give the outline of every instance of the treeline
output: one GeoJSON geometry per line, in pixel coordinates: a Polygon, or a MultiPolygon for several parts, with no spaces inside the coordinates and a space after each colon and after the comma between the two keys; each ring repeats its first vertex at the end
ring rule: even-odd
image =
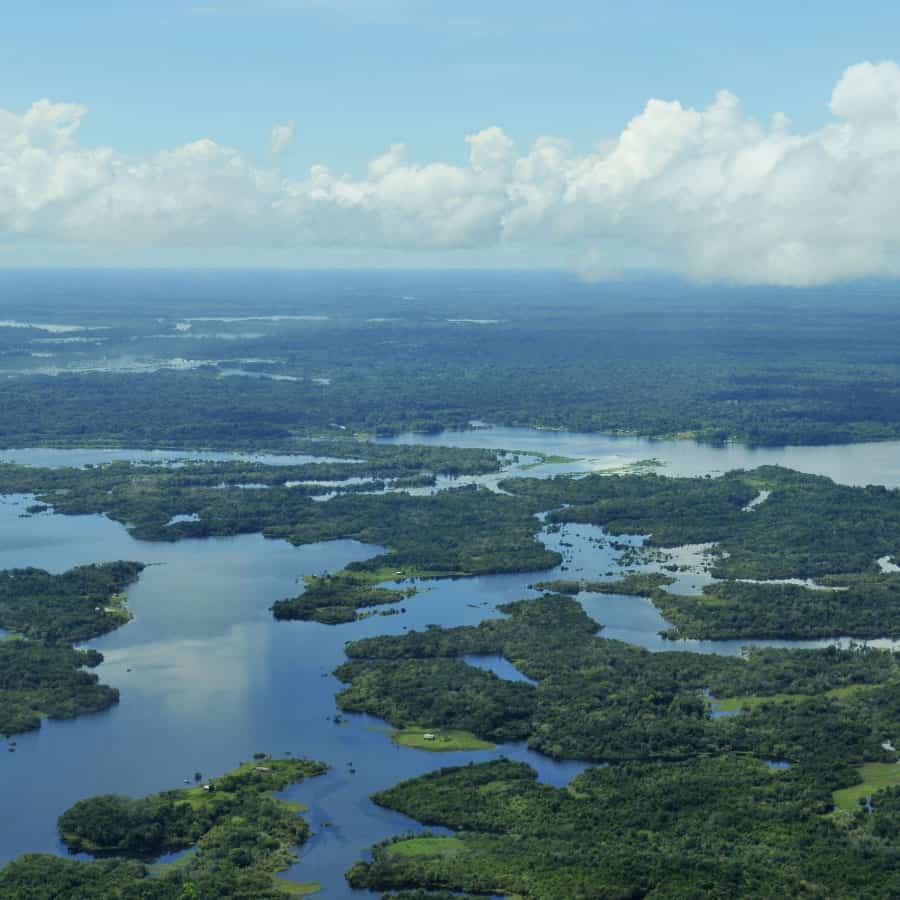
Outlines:
{"type": "Polygon", "coordinates": [[[103,900],[210,900],[225,897],[247,900],[276,900],[285,896],[285,888],[273,875],[296,862],[296,849],[310,837],[309,825],[289,806],[271,795],[272,791],[326,772],[326,765],[303,759],[275,760],[267,758],[210,781],[211,790],[198,786],[136,799],[106,795],[78,802],[59,819],[60,835],[71,849],[117,857],[100,861],[75,861],[49,855],[29,854],[0,869],[0,897],[14,900],[67,900],[75,896],[103,900]],[[152,871],[145,863],[164,851],[192,847],[189,857],[175,866],[161,866],[152,871]]]}
{"type": "MultiPolygon", "coordinates": [[[[761,638],[806,639],[846,635],[858,638],[900,638],[900,575],[833,576],[821,579],[822,587],[814,588],[794,584],[730,582],[708,584],[699,595],[674,595],[663,589],[653,590],[649,595],[673,627],[666,632],[668,637],[710,639],[761,638]]],[[[619,593],[634,594],[633,585],[621,583],[619,593]]]]}
{"type": "MultiPolygon", "coordinates": [[[[310,584],[307,594],[275,605],[279,617],[311,618],[332,623],[351,621],[362,608],[404,598],[381,592],[376,584],[399,571],[405,576],[452,576],[543,570],[562,560],[537,539],[541,525],[534,514],[547,511],[550,529],[570,522],[600,525],[611,535],[644,534],[651,549],[712,542],[713,575],[730,583],[714,586],[698,597],[678,598],[666,592],[658,575],[633,573],[619,591],[649,595],[685,637],[742,637],[883,636],[900,631],[900,578],[880,574],[875,560],[900,552],[900,492],[874,487],[849,487],[774,466],[712,478],[667,478],[656,474],[544,479],[507,479],[500,494],[468,485],[430,495],[352,493],[359,484],[323,503],[289,483],[294,469],[229,463],[170,467],[117,464],[81,469],[31,469],[21,466],[0,466],[0,492],[36,491],[39,500],[66,514],[103,513],[127,525],[137,538],[166,541],[254,532],[300,544],[351,538],[389,548],[373,559],[350,567],[354,574],[310,584]],[[814,577],[836,590],[814,591],[801,587],[740,584],[737,579],[781,579],[814,577]],[[747,505],[765,490],[766,500],[748,511],[747,505]],[[266,483],[265,490],[251,490],[240,485],[266,483]]],[[[488,465],[488,458],[475,458],[471,466],[488,465]]],[[[601,581],[593,589],[606,591],[614,589],[601,581]]],[[[568,593],[575,582],[560,585],[568,593]]],[[[366,462],[353,464],[365,473],[366,462]]]]}
{"type": "Polygon", "coordinates": [[[525,737],[530,748],[558,758],[579,758],[611,765],[589,769],[564,790],[539,784],[529,766],[503,760],[434,772],[377,794],[374,801],[423,822],[454,829],[455,840],[397,836],[374,848],[371,861],[356,864],[348,875],[353,887],[380,890],[463,891],[478,895],[510,894],[554,900],[641,896],[810,896],[889,898],[900,889],[895,843],[900,830],[900,788],[874,794],[871,804],[848,816],[832,817],[834,790],[860,782],[858,767],[866,761],[893,761],[897,753],[885,747],[900,731],[900,669],[893,653],[860,646],[812,650],[754,649],[739,657],[649,651],[597,636],[597,626],[569,596],[550,595],[501,607],[509,618],[461,627],[370,638],[347,645],[352,661],[337,671],[351,685],[338,698],[347,708],[376,713],[394,723],[463,727],[483,736],[525,737]],[[460,655],[500,652],[538,685],[508,682],[462,663],[460,655]],[[736,698],[734,716],[712,717],[711,697],[736,698]]]}
{"type": "Polygon", "coordinates": [[[77,567],[62,574],[53,574],[34,568],[0,571],[0,627],[13,631],[27,638],[50,643],[75,643],[84,641],[116,629],[130,618],[122,591],[136,579],[145,566],[141,563],[120,561],[77,567]]]}
{"type": "MultiPolygon", "coordinates": [[[[755,445],[811,444],[883,439],[900,435],[900,359],[887,337],[896,331],[897,317],[890,303],[854,309],[781,302],[775,316],[765,302],[737,302],[726,310],[717,297],[714,316],[707,305],[666,293],[653,299],[635,294],[622,304],[579,298],[569,304],[552,291],[543,302],[494,306],[495,323],[486,326],[447,321],[459,297],[435,297],[429,304],[449,310],[442,316],[406,309],[391,321],[339,320],[258,328],[247,338],[240,323],[209,323],[208,334],[195,322],[190,355],[210,364],[195,371],[146,374],[79,374],[7,378],[0,387],[4,420],[0,429],[0,444],[25,446],[49,442],[168,446],[272,447],[289,445],[298,433],[335,432],[335,426],[374,433],[466,427],[471,420],[663,436],[687,433],[713,443],[735,438],[755,445]],[[240,367],[296,380],[220,376],[236,358],[271,358],[274,363],[242,363],[240,367]],[[224,329],[233,339],[226,342],[214,337],[224,329]]],[[[171,359],[175,333],[158,334],[159,325],[115,323],[102,352],[171,359]]],[[[26,373],[38,335],[22,328],[0,336],[6,364],[26,373]]],[[[53,352],[82,364],[90,355],[83,347],[58,345],[53,352]]]]}
{"type": "Polygon", "coordinates": [[[673,626],[662,633],[672,639],[720,640],[750,638],[807,639],[843,636],[865,639],[900,637],[900,576],[893,574],[822,576],[813,587],[792,583],[733,581],[721,581],[706,585],[699,594],[681,595],[672,593],[668,587],[674,579],[658,573],[630,573],[623,578],[606,581],[585,581],[563,580],[539,582],[533,586],[537,589],[575,595],[581,592],[649,597],[673,626]]]}
{"type": "MultiPolygon", "coordinates": [[[[644,534],[649,548],[667,548],[689,543],[711,543],[712,574],[723,581],[706,586],[700,595],[676,596],[666,589],[671,580],[658,573],[629,573],[623,580],[596,582],[565,580],[540,584],[572,594],[584,590],[605,593],[635,594],[650,597],[673,625],[667,636],[709,639],[744,638],[887,637],[900,634],[900,576],[880,571],[876,560],[892,557],[900,548],[900,492],[879,487],[850,487],[777,467],[764,467],[748,472],[734,471],[718,478],[667,478],[655,474],[614,477],[589,476],[581,479],[511,479],[502,483],[505,490],[551,510],[547,518],[552,527],[567,523],[599,524],[611,535],[644,534]],[[765,581],[790,578],[815,578],[821,588],[765,581]],[[748,501],[766,490],[765,501],[747,510],[748,501]]],[[[640,553],[633,553],[631,561],[640,562],[640,553]]]]}
{"type": "Polygon", "coordinates": [[[525,683],[504,681],[491,673],[476,669],[458,660],[438,659],[409,662],[386,662],[373,665],[363,662],[353,662],[341,666],[336,673],[341,680],[352,684],[336,696],[339,706],[346,711],[365,712],[382,718],[399,728],[420,725],[428,729],[450,728],[471,731],[486,740],[499,742],[521,740],[532,734],[532,720],[535,713],[536,689],[525,683]]]}
{"type": "Polygon", "coordinates": [[[504,760],[441,770],[376,794],[374,801],[424,822],[456,829],[459,838],[448,852],[436,841],[432,852],[420,845],[417,852],[403,853],[404,842],[376,846],[371,862],[357,864],[348,875],[354,888],[385,889],[462,890],[477,894],[519,895],[550,900],[651,896],[890,898],[900,890],[894,838],[900,825],[900,803],[895,792],[883,797],[870,814],[861,811],[846,830],[824,816],[830,796],[800,771],[773,771],[757,760],[714,756],[683,763],[622,765],[588,770],[564,790],[537,783],[534,771],[525,765],[504,760]]]}
{"type": "Polygon", "coordinates": [[[622,578],[608,581],[570,580],[556,580],[539,582],[531,586],[536,590],[573,596],[583,592],[610,594],[619,594],[652,597],[662,588],[673,583],[674,579],[660,573],[628,573],[622,578]]]}
{"type": "Polygon", "coordinates": [[[728,752],[747,752],[763,759],[785,759],[804,766],[831,790],[854,782],[856,764],[891,757],[880,745],[900,730],[900,701],[892,699],[900,671],[891,653],[865,648],[798,651],[769,649],[751,652],[744,658],[677,652],[654,653],[635,646],[596,637],[597,626],[573,599],[549,595],[503,607],[509,618],[463,627],[372,638],[351,643],[346,650],[353,660],[336,671],[350,686],[337,696],[344,708],[377,714],[393,724],[466,729],[487,740],[526,738],[530,747],[555,758],[576,758],[602,762],[633,760],[675,760],[728,752]],[[501,653],[538,685],[510,682],[463,663],[458,657],[468,653],[501,653]],[[708,697],[756,696],[761,702],[740,716],[711,719],[708,697]]]}
{"type": "Polygon", "coordinates": [[[102,660],[102,655],[96,651],[79,651],[70,647],[58,645],[49,646],[39,642],[20,640],[0,640],[0,734],[14,734],[39,728],[42,716],[58,719],[68,719],[83,714],[101,711],[118,702],[119,690],[100,683],[97,675],[84,669],[96,667],[102,660]]]}
{"type": "Polygon", "coordinates": [[[285,838],[300,837],[292,843],[301,844],[309,833],[307,823],[276,802],[272,803],[267,793],[324,773],[328,769],[324,764],[304,759],[271,760],[267,758],[255,763],[246,763],[240,768],[217,779],[211,779],[207,786],[167,791],[144,798],[133,798],[116,795],[102,795],[79,801],[63,813],[58,824],[60,835],[71,851],[96,854],[116,854],[151,860],[162,854],[192,846],[216,827],[238,817],[254,820],[262,836],[274,837],[279,825],[287,824],[291,832],[285,838]]]}
{"type": "Polygon", "coordinates": [[[825,477],[808,475],[768,465],[748,472],[734,471],[717,478],[670,478],[654,474],[615,477],[591,476],[580,479],[509,479],[502,483],[503,489],[531,500],[537,507],[554,510],[547,519],[553,523],[573,522],[600,525],[611,535],[644,534],[650,546],[669,547],[692,543],[717,542],[713,573],[718,577],[763,579],[819,576],[874,571],[877,558],[900,551],[900,492],[876,486],[854,487],[839,485],[825,477]],[[765,501],[746,513],[743,508],[763,490],[772,492],[765,501]]]}
{"type": "Polygon", "coordinates": [[[383,604],[396,604],[417,594],[415,587],[401,590],[382,588],[373,583],[373,576],[366,573],[342,571],[334,574],[307,577],[304,593],[296,597],[277,601],[272,607],[275,618],[285,620],[314,620],[327,625],[355,621],[359,610],[383,604]]]}
{"type": "Polygon", "coordinates": [[[0,733],[11,734],[39,728],[42,716],[62,719],[105,709],[118,701],[118,690],[99,683],[96,673],[84,671],[85,667],[95,668],[104,658],[96,651],[77,651],[71,645],[115,629],[129,619],[123,590],[138,577],[144,565],[132,562],[115,562],[99,565],[82,566],[61,574],[51,574],[35,568],[0,571],[0,627],[13,631],[13,637],[0,642],[0,733]]]}

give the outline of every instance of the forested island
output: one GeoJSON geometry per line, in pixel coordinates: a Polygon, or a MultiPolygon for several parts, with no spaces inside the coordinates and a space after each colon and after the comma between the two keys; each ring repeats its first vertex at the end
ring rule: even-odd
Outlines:
{"type": "Polygon", "coordinates": [[[593,767],[564,790],[538,784],[533,770],[525,764],[501,761],[441,770],[375,795],[376,802],[424,821],[456,828],[456,837],[402,837],[374,848],[373,862],[357,864],[348,875],[353,886],[387,890],[422,885],[425,891],[400,894],[406,897],[433,897],[429,891],[450,888],[481,896],[496,894],[541,898],[656,897],[890,897],[900,890],[894,848],[900,822],[900,788],[883,791],[873,800],[872,811],[858,810],[839,825],[828,817],[829,795],[801,775],[771,769],[753,758],[711,756],[686,762],[593,767]]]}
{"type": "Polygon", "coordinates": [[[869,648],[806,650],[755,649],[742,658],[679,651],[656,653],[597,635],[599,627],[573,599],[558,594],[502,606],[507,618],[469,626],[365,639],[347,645],[350,661],[336,672],[349,686],[337,696],[343,709],[373,713],[399,727],[414,723],[435,728],[460,728],[492,741],[524,739],[547,756],[605,762],[639,760],[676,760],[726,752],[750,753],[762,759],[785,759],[813,770],[832,790],[855,783],[858,763],[894,759],[881,745],[900,734],[900,707],[896,698],[899,669],[892,653],[869,648]],[[462,655],[499,652],[537,684],[507,681],[462,662],[462,655]],[[758,697],[747,715],[712,718],[709,698],[758,697]]]}
{"type": "Polygon", "coordinates": [[[138,576],[144,567],[141,563],[118,562],[78,567],[58,576],[37,569],[6,570],[0,573],[0,627],[11,632],[5,640],[0,638],[0,734],[13,734],[38,728],[42,717],[62,719],[102,710],[118,702],[118,690],[100,683],[96,674],[84,670],[98,666],[104,657],[95,650],[76,650],[72,645],[118,628],[129,619],[124,591],[138,576]]]}
{"type": "Polygon", "coordinates": [[[247,900],[272,900],[314,892],[318,886],[277,879],[273,877],[296,860],[296,848],[307,841],[311,831],[295,806],[272,793],[327,771],[325,764],[303,759],[272,759],[264,753],[259,758],[204,784],[138,799],[111,795],[81,800],[60,817],[59,829],[63,842],[73,851],[84,851],[100,858],[96,861],[76,861],[48,855],[29,855],[0,870],[0,897],[10,900],[62,900],[76,896],[109,900],[125,898],[161,900],[195,898],[232,897],[247,900]],[[191,851],[175,862],[154,866],[149,864],[162,854],[176,850],[191,851]]]}
{"type": "Polygon", "coordinates": [[[900,888],[895,863],[895,839],[900,830],[900,786],[900,771],[891,742],[900,733],[899,670],[893,653],[860,647],[847,650],[757,650],[742,658],[650,652],[596,635],[598,628],[573,600],[559,594],[507,606],[508,620],[360,641],[347,647],[354,660],[337,671],[350,685],[338,698],[344,708],[374,713],[398,725],[412,721],[436,727],[465,728],[486,738],[523,739],[546,755],[586,759],[609,765],[590,769],[564,790],[538,784],[528,765],[502,761],[441,770],[378,794],[375,801],[428,824],[453,828],[456,837],[398,836],[375,849],[372,863],[359,863],[348,875],[354,887],[443,889],[552,898],[624,896],[796,896],[887,897],[900,888]],[[538,684],[514,684],[468,666],[458,658],[467,652],[501,652],[538,684]],[[843,790],[872,802],[866,807],[842,801],[843,790]],[[739,715],[711,716],[719,708],[733,709],[739,715]]]}

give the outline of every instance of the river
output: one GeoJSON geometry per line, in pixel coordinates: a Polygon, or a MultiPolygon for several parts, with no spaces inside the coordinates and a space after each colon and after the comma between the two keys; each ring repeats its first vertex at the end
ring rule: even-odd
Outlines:
{"type": "MultiPolygon", "coordinates": [[[[17,736],[17,753],[0,753],[0,782],[5,808],[18,814],[0,819],[0,862],[31,851],[65,852],[55,833],[56,817],[77,799],[108,791],[137,795],[180,786],[195,770],[214,777],[260,751],[317,757],[332,765],[331,773],[289,790],[288,795],[309,804],[314,835],[289,877],[323,884],[322,896],[339,900],[372,895],[349,890],[342,873],[375,841],[418,826],[408,818],[375,807],[368,798],[374,792],[438,767],[504,755],[530,763],[547,783],[563,785],[584,768],[579,762],[554,762],[514,744],[489,752],[436,754],[394,746],[382,722],[366,716],[347,716],[345,724],[334,724],[334,695],[340,686],[330,672],[344,660],[344,641],[427,626],[473,624],[498,614],[497,604],[535,594],[527,586],[534,581],[559,577],[597,578],[617,569],[618,554],[595,527],[570,525],[543,539],[564,554],[563,569],[528,574],[487,576],[427,583],[422,593],[405,604],[407,613],[334,627],[302,622],[276,622],[267,609],[273,601],[297,593],[302,575],[333,571],[381,552],[381,548],[343,540],[297,547],[251,535],[163,544],[137,541],[122,526],[101,516],[24,515],[32,497],[0,497],[0,569],[34,565],[57,573],[83,563],[128,559],[150,563],[128,594],[134,621],[89,644],[106,655],[98,675],[121,690],[121,703],[105,712],[65,722],[45,721],[40,731],[17,736]]],[[[656,457],[671,474],[701,474],[776,462],[850,483],[900,484],[900,443],[756,450],[552,432],[494,428],[435,436],[402,436],[394,441],[492,447],[579,458],[580,462],[513,468],[512,475],[593,470],[656,457]]],[[[657,634],[667,623],[647,599],[583,594],[578,599],[604,627],[602,634],[657,650],[682,649],[734,654],[747,644],[817,646],[826,642],[728,641],[668,643],[657,634]]],[[[2,451],[0,458],[42,465],[83,465],[115,458],[150,459],[197,458],[198,454],[151,451],[2,451]]],[[[501,658],[470,660],[507,678],[522,677],[501,658]]],[[[698,570],[679,574],[679,590],[698,590],[709,576],[698,570]]],[[[282,458],[250,454],[253,460],[278,463],[282,458]]],[[[234,454],[201,454],[201,458],[234,458],[234,454]]],[[[689,549],[684,558],[701,558],[689,549]]]]}
{"type": "Polygon", "coordinates": [[[660,473],[679,476],[715,475],[736,469],[749,469],[764,465],[780,465],[807,473],[827,476],[839,483],[851,485],[879,484],[900,488],[900,441],[874,442],[838,445],[751,448],[740,444],[712,446],[689,440],[660,440],[524,428],[491,426],[464,431],[447,431],[437,434],[406,433],[393,438],[379,438],[382,443],[435,445],[458,447],[502,449],[555,456],[575,458],[577,462],[549,464],[525,470],[524,474],[565,474],[616,469],[651,459],[660,461],[660,473]]]}

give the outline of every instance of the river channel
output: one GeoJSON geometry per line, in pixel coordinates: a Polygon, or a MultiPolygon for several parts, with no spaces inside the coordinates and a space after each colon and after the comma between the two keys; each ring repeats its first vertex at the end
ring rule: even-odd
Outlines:
{"type": "MultiPolygon", "coordinates": [[[[564,554],[563,570],[429,582],[401,615],[375,616],[344,626],[274,621],[268,608],[273,601],[298,593],[303,575],[334,571],[383,549],[346,540],[297,547],[253,535],[162,544],[134,540],[122,526],[101,516],[26,515],[30,496],[0,496],[0,569],[34,565],[58,573],[78,564],[123,559],[150,563],[128,594],[133,622],[89,644],[105,654],[99,678],[121,690],[121,703],[105,712],[65,722],[45,721],[40,731],[17,736],[17,753],[0,753],[0,785],[4,808],[16,814],[0,817],[0,862],[27,852],[65,852],[54,830],[57,816],[79,798],[107,792],[140,795],[180,785],[197,770],[214,777],[260,751],[318,758],[332,765],[331,773],[289,790],[289,797],[309,804],[314,836],[287,877],[322,883],[322,897],[341,899],[373,895],[348,889],[343,874],[374,842],[417,825],[409,819],[376,807],[367,799],[374,792],[438,767],[504,755],[530,763],[543,781],[562,786],[584,768],[579,762],[555,762],[515,744],[487,752],[435,754],[394,746],[382,721],[355,715],[336,725],[334,695],[341,686],[330,673],[343,661],[346,640],[438,624],[450,627],[498,616],[497,605],[532,594],[529,583],[556,577],[598,578],[617,570],[618,553],[595,527],[569,526],[542,539],[564,554]]],[[[845,483],[900,486],[900,442],[760,450],[516,429],[493,428],[434,436],[402,436],[394,441],[497,448],[578,458],[580,462],[547,464],[532,470],[514,466],[510,474],[550,474],[614,468],[654,457],[669,474],[702,474],[773,463],[827,475],[845,483]]],[[[641,598],[583,594],[579,598],[589,613],[605,626],[601,634],[658,650],[683,649],[732,654],[748,643],[814,647],[826,642],[726,641],[672,643],[658,636],[667,623],[649,602],[641,598]]],[[[234,454],[162,454],[158,451],[0,451],[0,459],[40,465],[81,465],[114,459],[234,458],[234,454]]],[[[708,577],[698,568],[680,575],[678,590],[698,590],[708,577]]],[[[504,677],[520,677],[503,659],[470,659],[504,677]]],[[[251,455],[253,460],[276,464],[285,458],[251,455]]],[[[700,560],[699,553],[686,550],[686,559],[700,560]]]]}

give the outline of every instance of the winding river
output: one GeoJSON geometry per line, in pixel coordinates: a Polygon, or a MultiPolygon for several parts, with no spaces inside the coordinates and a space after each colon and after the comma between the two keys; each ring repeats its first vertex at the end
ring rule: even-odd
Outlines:
{"type": "MultiPolygon", "coordinates": [[[[5,808],[18,814],[0,818],[0,862],[30,851],[65,852],[54,831],[57,816],[79,798],[109,791],[138,795],[178,786],[195,771],[217,775],[259,751],[321,758],[332,765],[330,774],[291,789],[288,796],[307,803],[315,835],[287,877],[322,883],[322,896],[337,899],[372,896],[350,890],[342,875],[374,841],[419,826],[405,817],[375,807],[368,798],[373,792],[437,767],[501,754],[531,763],[545,782],[564,785],[584,767],[578,762],[554,762],[515,744],[491,752],[432,754],[393,745],[382,721],[354,715],[335,725],[337,680],[329,673],[344,660],[343,643],[360,637],[439,625],[473,624],[497,614],[497,604],[532,594],[527,585],[540,578],[569,577],[597,578],[617,569],[618,554],[604,541],[601,529],[573,525],[542,539],[563,553],[565,570],[438,581],[406,604],[406,614],[371,618],[343,626],[274,621],[267,609],[273,601],[297,592],[302,575],[331,571],[381,552],[379,547],[343,540],[299,547],[253,535],[162,544],[135,541],[122,526],[101,516],[25,515],[30,496],[0,497],[0,569],[34,565],[57,573],[79,564],[125,558],[150,563],[128,594],[134,621],[90,644],[106,655],[98,675],[121,690],[121,703],[103,713],[64,722],[46,721],[39,731],[17,736],[17,753],[0,753],[0,784],[5,808]]],[[[393,441],[496,448],[577,458],[579,462],[513,466],[508,474],[550,474],[615,468],[653,457],[671,474],[703,474],[773,463],[828,476],[845,483],[900,486],[900,442],[765,450],[502,428],[428,436],[405,435],[393,441]]],[[[732,654],[748,643],[812,646],[825,642],[665,641],[657,633],[667,625],[652,604],[641,598],[584,594],[578,597],[590,614],[605,625],[602,634],[657,650],[678,648],[732,654]]],[[[39,465],[82,465],[115,459],[241,458],[270,463],[309,461],[309,457],[94,450],[20,450],[0,452],[1,459],[39,465]]],[[[506,678],[522,677],[503,659],[488,657],[469,660],[506,678]]],[[[680,575],[679,590],[698,590],[708,577],[699,568],[680,575]]],[[[699,560],[698,551],[687,548],[684,558],[699,560]]]]}

